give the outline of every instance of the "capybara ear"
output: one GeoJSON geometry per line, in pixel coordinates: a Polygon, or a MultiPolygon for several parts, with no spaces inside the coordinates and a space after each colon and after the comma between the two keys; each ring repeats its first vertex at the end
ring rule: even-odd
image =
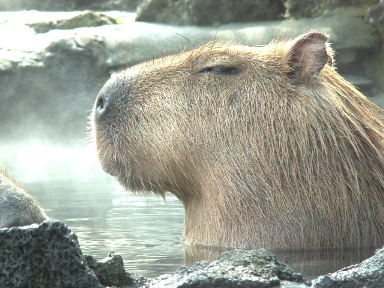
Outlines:
{"type": "Polygon", "coordinates": [[[287,56],[288,64],[292,70],[290,71],[289,76],[295,84],[305,83],[313,77],[317,76],[328,61],[331,66],[332,64],[332,56],[333,52],[327,43],[328,38],[325,34],[318,32],[311,32],[300,36],[292,41],[289,46],[287,56]]]}

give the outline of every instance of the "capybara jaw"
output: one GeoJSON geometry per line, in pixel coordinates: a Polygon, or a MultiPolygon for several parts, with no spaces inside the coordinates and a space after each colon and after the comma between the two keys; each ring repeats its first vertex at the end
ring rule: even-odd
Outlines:
{"type": "Polygon", "coordinates": [[[184,241],[193,245],[232,247],[306,249],[373,246],[383,245],[384,239],[384,139],[383,110],[373,104],[335,71],[332,51],[324,34],[312,31],[289,41],[275,42],[263,47],[230,46],[210,43],[192,51],[139,64],[113,76],[101,91],[94,107],[94,132],[99,159],[104,170],[117,178],[126,189],[162,193],[168,191],[174,194],[183,202],[185,209],[184,241]]]}

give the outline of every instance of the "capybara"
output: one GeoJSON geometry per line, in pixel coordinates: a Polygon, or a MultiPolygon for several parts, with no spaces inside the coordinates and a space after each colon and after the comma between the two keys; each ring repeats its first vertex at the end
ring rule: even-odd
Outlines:
{"type": "Polygon", "coordinates": [[[0,228],[10,228],[16,226],[23,226],[35,223],[40,223],[48,218],[44,211],[40,207],[38,202],[28,194],[25,190],[21,188],[3,172],[0,170],[0,228]]]}
{"type": "Polygon", "coordinates": [[[177,196],[185,207],[184,244],[223,247],[286,249],[304,249],[377,246],[384,243],[384,137],[383,112],[337,73],[334,67],[333,52],[324,33],[311,32],[289,41],[273,42],[266,46],[252,47],[211,43],[191,51],[146,62],[115,74],[100,91],[94,106],[93,127],[98,156],[104,170],[117,178],[124,187],[132,191],[150,191],[162,195],[167,191],[177,196]]]}

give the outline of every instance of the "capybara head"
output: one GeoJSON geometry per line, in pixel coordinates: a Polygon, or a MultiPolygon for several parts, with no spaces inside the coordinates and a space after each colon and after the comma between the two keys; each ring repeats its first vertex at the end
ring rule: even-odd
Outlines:
{"type": "Polygon", "coordinates": [[[323,33],[311,32],[290,41],[275,42],[263,47],[230,46],[212,43],[188,52],[143,63],[116,74],[108,81],[98,96],[94,107],[93,126],[98,155],[103,169],[117,178],[122,185],[131,191],[151,191],[163,195],[167,190],[177,196],[185,206],[185,243],[195,245],[255,248],[259,247],[291,249],[371,246],[384,244],[384,170],[383,111],[373,104],[335,71],[331,50],[323,33]]]}
{"type": "Polygon", "coordinates": [[[23,226],[41,222],[48,219],[47,216],[41,208],[38,202],[23,189],[18,186],[14,181],[7,176],[4,172],[0,171],[0,228],[10,228],[16,226],[23,226]]]}

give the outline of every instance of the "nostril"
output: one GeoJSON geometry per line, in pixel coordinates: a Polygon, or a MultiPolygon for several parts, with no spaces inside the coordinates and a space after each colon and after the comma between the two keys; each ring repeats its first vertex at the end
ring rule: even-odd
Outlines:
{"type": "Polygon", "coordinates": [[[109,99],[108,95],[105,93],[100,93],[96,100],[95,105],[95,116],[97,117],[101,117],[105,112],[107,110],[109,99]]]}
{"type": "Polygon", "coordinates": [[[101,112],[103,109],[104,111],[105,101],[103,98],[103,97],[98,97],[96,104],[96,107],[97,111],[101,112]]]}

